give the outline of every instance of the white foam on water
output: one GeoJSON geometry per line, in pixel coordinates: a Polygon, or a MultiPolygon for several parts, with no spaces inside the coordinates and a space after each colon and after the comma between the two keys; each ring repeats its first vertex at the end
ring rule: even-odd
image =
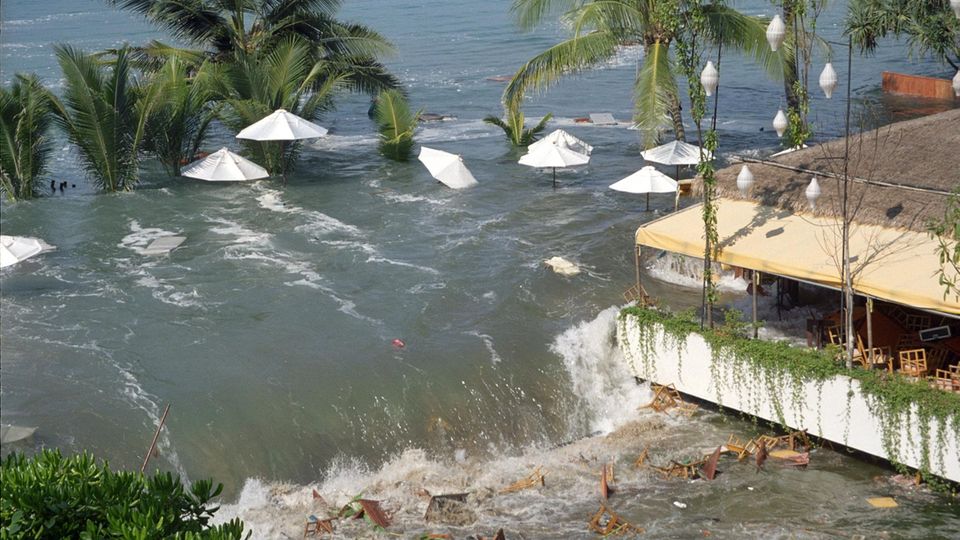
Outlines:
{"type": "Polygon", "coordinates": [[[361,235],[362,231],[356,227],[340,221],[328,215],[318,211],[305,209],[294,205],[288,205],[282,200],[280,191],[266,189],[264,193],[256,199],[262,208],[277,212],[297,215],[302,217],[308,222],[293,228],[297,232],[313,234],[337,232],[355,235],[361,235]]]}
{"type": "Polygon", "coordinates": [[[363,147],[365,151],[371,146],[376,145],[379,141],[378,137],[366,135],[339,135],[330,134],[311,142],[305,144],[306,147],[317,150],[326,150],[349,149],[357,147],[363,147]]]}
{"type": "Polygon", "coordinates": [[[613,306],[603,311],[593,320],[582,322],[568,329],[558,336],[549,349],[560,356],[573,386],[572,393],[585,403],[592,432],[608,433],[623,423],[636,416],[636,410],[651,399],[649,387],[636,384],[615,339],[616,318],[621,308],[613,306]]]}
{"type": "Polygon", "coordinates": [[[484,344],[490,355],[491,364],[498,364],[502,361],[502,357],[497,352],[494,346],[494,342],[492,337],[486,334],[483,334],[477,331],[464,332],[467,335],[474,336],[480,338],[484,344]]]}
{"type": "Polygon", "coordinates": [[[388,191],[382,191],[377,193],[378,196],[388,202],[395,203],[409,203],[424,202],[429,204],[442,206],[446,204],[444,201],[427,197],[404,194],[388,191]]]}
{"type": "Polygon", "coordinates": [[[122,238],[120,243],[116,246],[132,250],[139,254],[143,255],[147,246],[158,238],[174,236],[180,233],[169,231],[159,228],[144,228],[135,220],[131,220],[128,225],[131,232],[122,238]]]}
{"type": "MultiPolygon", "coordinates": [[[[449,141],[470,140],[500,136],[502,131],[497,127],[487,124],[478,118],[477,120],[451,120],[425,123],[416,133],[417,140],[422,143],[440,143],[449,141]]],[[[469,156],[465,156],[469,168],[469,156]]]]}
{"type": "MultiPolygon", "coordinates": [[[[646,266],[649,275],[662,281],[685,287],[698,289],[702,287],[703,260],[668,253],[658,257],[646,266]]],[[[733,271],[720,271],[716,287],[722,291],[746,293],[747,280],[735,277],[733,271]]]]}
{"type": "Polygon", "coordinates": [[[272,235],[268,233],[253,231],[238,223],[222,218],[208,218],[209,221],[220,225],[209,228],[209,231],[215,234],[234,237],[235,243],[242,244],[262,244],[268,242],[272,235]]]}

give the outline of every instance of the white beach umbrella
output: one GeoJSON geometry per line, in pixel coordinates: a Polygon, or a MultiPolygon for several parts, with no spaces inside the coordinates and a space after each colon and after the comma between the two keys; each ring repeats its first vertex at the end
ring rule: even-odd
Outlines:
{"type": "Polygon", "coordinates": [[[262,167],[232,152],[225,147],[203,158],[193,162],[181,169],[181,174],[186,177],[209,181],[242,181],[259,179],[268,177],[269,173],[262,167]]]}
{"type": "MultiPolygon", "coordinates": [[[[647,161],[668,165],[695,165],[700,163],[700,147],[695,145],[680,141],[673,141],[671,142],[642,152],[641,155],[647,161]]],[[[704,149],[707,160],[712,160],[713,156],[708,150],[704,149]]]]}
{"type": "Polygon", "coordinates": [[[262,141],[278,141],[308,139],[322,137],[328,133],[327,129],[302,118],[283,109],[279,109],[269,115],[245,128],[237,134],[235,138],[262,141]]]}
{"type": "Polygon", "coordinates": [[[56,248],[37,238],[27,237],[0,235],[0,268],[8,267],[28,258],[41,253],[55,249],[56,248]]]}
{"type": "Polygon", "coordinates": [[[676,192],[678,188],[678,182],[658,170],[652,166],[646,166],[638,171],[609,186],[609,188],[618,191],[637,194],[646,194],[646,202],[647,210],[649,210],[649,193],[669,193],[676,192]]]}
{"type": "Polygon", "coordinates": [[[553,168],[553,183],[556,187],[556,169],[584,165],[589,162],[590,157],[562,146],[548,144],[535,149],[533,151],[526,154],[519,159],[519,164],[539,168],[553,168]]]}
{"type": "Polygon", "coordinates": [[[548,145],[563,146],[575,152],[589,156],[593,150],[592,146],[567,132],[561,129],[557,129],[546,136],[542,139],[528,146],[528,154],[548,145]]]}
{"type": "Polygon", "coordinates": [[[427,147],[421,147],[418,159],[423,163],[434,178],[453,189],[461,189],[471,187],[478,184],[471,172],[467,169],[461,156],[427,147]]]}

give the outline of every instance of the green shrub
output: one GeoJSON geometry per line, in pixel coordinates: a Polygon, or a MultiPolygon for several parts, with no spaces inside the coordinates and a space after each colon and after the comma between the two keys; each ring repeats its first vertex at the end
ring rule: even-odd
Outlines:
{"type": "Polygon", "coordinates": [[[58,450],[45,450],[36,456],[28,457],[16,452],[3,459],[0,471],[0,538],[79,538],[88,539],[111,538],[152,539],[168,538],[185,539],[237,540],[243,537],[243,524],[238,518],[220,526],[212,526],[208,523],[219,507],[210,505],[210,501],[221,493],[222,485],[213,486],[210,480],[197,481],[187,490],[178,478],[174,478],[169,472],[161,472],[149,477],[133,472],[111,470],[106,462],[99,462],[91,455],[86,453],[64,458],[58,450]]]}

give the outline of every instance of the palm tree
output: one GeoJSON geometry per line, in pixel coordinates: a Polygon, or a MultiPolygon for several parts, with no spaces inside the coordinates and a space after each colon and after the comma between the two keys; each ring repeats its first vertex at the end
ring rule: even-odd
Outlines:
{"type": "Polygon", "coordinates": [[[398,161],[407,161],[413,146],[413,134],[423,109],[415,113],[411,111],[407,102],[402,93],[396,90],[385,90],[380,93],[374,106],[374,114],[380,133],[380,150],[382,154],[391,159],[398,161]]]}
{"type": "Polygon", "coordinates": [[[504,132],[508,139],[514,146],[521,147],[528,146],[536,140],[537,135],[545,129],[547,124],[552,117],[551,113],[546,114],[539,123],[531,128],[525,128],[525,119],[524,114],[520,111],[519,106],[510,107],[508,106],[505,111],[505,119],[501,119],[495,116],[488,116],[484,118],[484,122],[501,128],[504,132]]]}
{"type": "Polygon", "coordinates": [[[65,84],[62,100],[54,100],[54,109],[58,120],[71,142],[79,148],[81,165],[99,188],[110,192],[132,189],[138,180],[138,158],[148,116],[157,98],[158,87],[137,88],[131,75],[127,49],[120,49],[111,63],[105,67],[94,55],[87,54],[68,45],[57,45],[54,50],[63,72],[65,84]]]}
{"type": "Polygon", "coordinates": [[[29,199],[36,195],[40,177],[45,172],[52,144],[47,134],[53,118],[52,97],[36,75],[17,74],[10,88],[0,88],[0,188],[10,200],[29,199]]]}
{"type": "MultiPolygon", "coordinates": [[[[111,4],[140,13],[182,41],[204,49],[216,62],[231,62],[236,54],[248,55],[271,49],[290,36],[298,37],[310,45],[310,55],[314,61],[324,60],[349,73],[348,82],[353,90],[374,94],[384,89],[399,88],[399,82],[377,59],[392,52],[392,45],[381,35],[363,25],[341,22],[335,18],[341,0],[106,0],[111,4]]],[[[140,59],[147,61],[151,56],[169,54],[174,49],[157,41],[139,50],[140,59]]]]}
{"type": "Polygon", "coordinates": [[[203,62],[195,70],[189,61],[173,53],[153,75],[149,83],[159,97],[159,102],[155,104],[147,122],[143,149],[157,157],[170,176],[178,176],[181,165],[190,160],[196,155],[204,141],[209,126],[216,115],[218,108],[214,102],[214,82],[219,75],[219,67],[209,62],[203,62]]]}
{"type": "Polygon", "coordinates": [[[960,20],[954,15],[946,1],[880,0],[854,0],[849,3],[846,23],[846,31],[863,52],[875,52],[879,39],[891,34],[898,38],[904,34],[908,39],[910,55],[915,57],[930,56],[941,62],[949,64],[954,70],[960,69],[960,20]]]}
{"type": "MultiPolygon", "coordinates": [[[[316,120],[321,113],[331,108],[333,99],[337,92],[351,85],[350,74],[339,70],[338,65],[312,59],[309,44],[296,37],[287,37],[270,51],[239,52],[234,61],[224,66],[223,73],[218,79],[215,91],[222,102],[220,117],[228,127],[237,132],[280,108],[309,120],[316,120]]],[[[300,143],[285,144],[281,142],[242,140],[242,144],[254,160],[273,174],[285,174],[290,171],[301,148],[300,143]]]]}
{"type": "MultiPolygon", "coordinates": [[[[531,29],[548,17],[560,12],[564,20],[573,26],[574,33],[572,37],[535,56],[517,71],[504,92],[504,100],[508,107],[519,103],[529,90],[543,91],[564,76],[598,66],[611,59],[626,44],[639,43],[644,49],[644,63],[638,71],[634,85],[636,119],[647,146],[653,146],[658,140],[660,130],[671,123],[678,139],[685,138],[678,91],[676,83],[677,71],[670,49],[680,35],[685,8],[683,0],[672,3],[647,0],[515,0],[513,9],[522,28],[531,29]]],[[[783,72],[780,54],[770,52],[765,40],[765,20],[747,16],[720,3],[712,3],[702,7],[709,41],[751,54],[775,76],[783,72]]]]}

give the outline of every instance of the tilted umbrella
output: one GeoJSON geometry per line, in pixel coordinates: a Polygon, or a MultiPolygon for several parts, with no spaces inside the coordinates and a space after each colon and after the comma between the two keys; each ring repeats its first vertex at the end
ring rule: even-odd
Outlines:
{"type": "Polygon", "coordinates": [[[630,193],[646,193],[646,208],[649,212],[649,197],[650,193],[669,193],[677,191],[678,187],[678,182],[658,170],[652,166],[646,166],[638,171],[609,186],[613,190],[630,193]]]}
{"type": "MultiPolygon", "coordinates": [[[[279,109],[269,115],[245,128],[237,134],[235,138],[260,141],[281,141],[281,160],[286,141],[307,139],[323,137],[328,133],[327,129],[289,112],[284,109],[279,109]]],[[[286,170],[285,163],[282,169],[286,170]]]]}
{"type": "Polygon", "coordinates": [[[56,248],[37,238],[27,237],[0,235],[0,268],[11,266],[23,260],[38,254],[55,249],[56,248]]]}
{"type": "Polygon", "coordinates": [[[422,146],[418,158],[423,163],[434,178],[453,189],[461,189],[471,187],[478,184],[471,172],[466,168],[462,158],[458,155],[422,146]]]}
{"type": "Polygon", "coordinates": [[[561,129],[557,129],[538,141],[533,143],[528,146],[528,154],[544,146],[548,145],[563,146],[578,153],[590,156],[593,148],[592,146],[565,131],[561,129]]]}
{"type": "Polygon", "coordinates": [[[587,164],[591,160],[589,156],[576,152],[565,147],[549,144],[540,147],[526,154],[520,158],[519,163],[527,166],[539,168],[553,168],[553,184],[556,188],[556,168],[565,168],[587,164]]]}
{"type": "MultiPolygon", "coordinates": [[[[699,164],[701,147],[681,141],[672,141],[672,142],[641,152],[642,157],[647,161],[667,165],[672,165],[676,166],[676,180],[679,181],[680,165],[695,165],[699,164]]],[[[713,160],[713,155],[709,150],[703,149],[703,152],[707,160],[713,160]]]]}
{"type": "Polygon", "coordinates": [[[242,181],[259,179],[268,177],[269,173],[262,167],[232,152],[225,147],[203,158],[193,162],[181,169],[181,174],[186,177],[209,181],[242,181]]]}

